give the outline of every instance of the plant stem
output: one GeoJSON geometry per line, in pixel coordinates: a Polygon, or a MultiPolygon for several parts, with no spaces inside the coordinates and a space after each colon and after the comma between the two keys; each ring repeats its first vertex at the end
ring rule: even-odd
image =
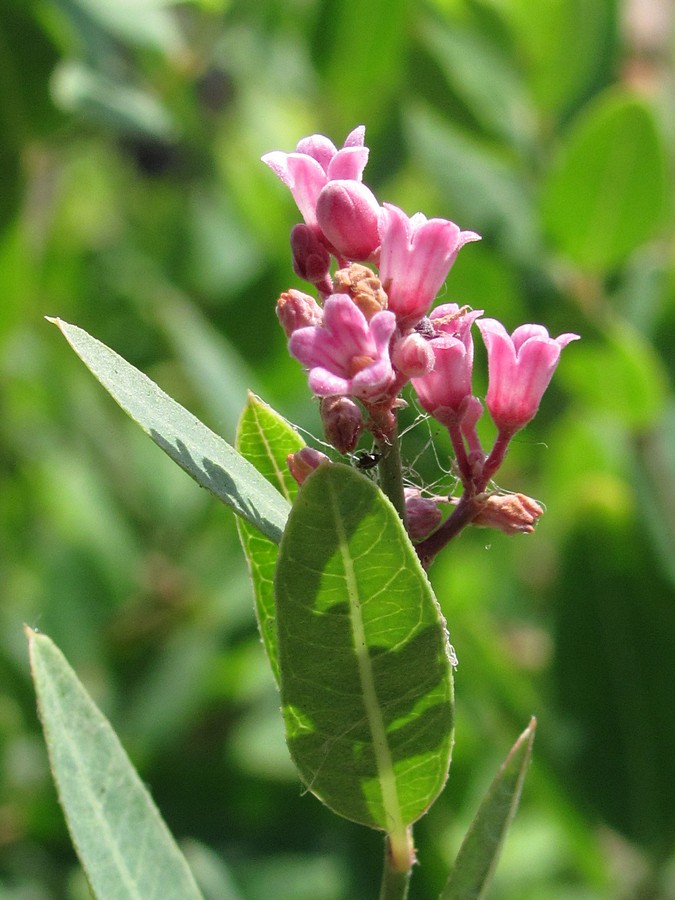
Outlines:
{"type": "Polygon", "coordinates": [[[415,861],[415,854],[412,837],[412,829],[409,825],[406,831],[405,846],[400,848],[396,851],[392,845],[391,838],[388,834],[385,840],[384,867],[379,900],[406,900],[413,865],[415,861]]]}
{"type": "Polygon", "coordinates": [[[392,503],[404,524],[406,525],[405,505],[402,470],[397,422],[395,418],[393,426],[385,435],[376,438],[378,449],[382,455],[379,463],[380,485],[382,490],[392,503]]]}

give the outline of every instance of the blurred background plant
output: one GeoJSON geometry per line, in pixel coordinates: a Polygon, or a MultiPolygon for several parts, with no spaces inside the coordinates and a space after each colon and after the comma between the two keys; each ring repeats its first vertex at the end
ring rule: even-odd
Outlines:
{"type": "MultiPolygon", "coordinates": [[[[420,858],[410,897],[437,897],[468,822],[501,759],[534,712],[540,719],[534,761],[491,895],[506,900],[675,897],[673,679],[675,663],[675,407],[673,400],[675,301],[672,177],[675,143],[675,10],[669,0],[371,0],[192,0],[1,0],[0,16],[0,897],[15,900],[89,897],[57,804],[35,711],[22,624],[26,621],[54,638],[114,724],[177,837],[181,838],[208,899],[338,900],[374,896],[382,851],[378,836],[337,818],[301,792],[285,748],[276,692],[256,633],[251,595],[231,513],[193,485],[118,409],[42,317],[55,314],[84,327],[135,364],[230,441],[248,387],[318,436],[320,424],[299,366],[289,358],[273,311],[277,294],[293,284],[287,234],[299,216],[288,193],[258,160],[266,150],[293,148],[300,137],[321,130],[339,145],[352,126],[365,123],[372,158],[364,177],[380,198],[479,231],[484,240],[460,256],[443,299],[484,309],[511,328],[530,320],[584,337],[565,357],[535,422],[515,441],[499,483],[537,497],[549,509],[534,536],[517,540],[475,529],[446,550],[431,572],[459,656],[456,748],[447,791],[415,830],[420,858]]],[[[405,437],[409,464],[430,479],[437,477],[428,423],[420,422],[405,437]]]]}

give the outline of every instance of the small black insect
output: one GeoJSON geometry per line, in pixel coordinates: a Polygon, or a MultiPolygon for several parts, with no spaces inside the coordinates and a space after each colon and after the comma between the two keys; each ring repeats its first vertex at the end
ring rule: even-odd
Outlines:
{"type": "Polygon", "coordinates": [[[377,451],[372,451],[360,450],[355,455],[355,464],[358,469],[365,470],[369,470],[373,468],[378,464],[382,457],[381,453],[377,451]]]}

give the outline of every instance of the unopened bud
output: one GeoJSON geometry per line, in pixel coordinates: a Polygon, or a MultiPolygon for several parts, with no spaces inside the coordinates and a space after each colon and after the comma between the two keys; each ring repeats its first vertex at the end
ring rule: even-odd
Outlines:
{"type": "Polygon", "coordinates": [[[277,302],[276,312],[280,322],[288,338],[298,329],[303,327],[322,324],[323,311],[315,299],[309,295],[295,289],[291,289],[280,296],[277,302]]]}
{"type": "Polygon", "coordinates": [[[363,417],[360,407],[350,398],[343,396],[330,396],[322,399],[320,408],[326,440],[336,448],[339,452],[344,454],[352,452],[356,446],[363,430],[363,417]]]}
{"type": "Polygon", "coordinates": [[[330,463],[330,459],[326,455],[321,452],[309,447],[305,447],[300,450],[287,456],[287,464],[292,476],[299,485],[302,485],[306,479],[316,468],[323,463],[330,463]]]}
{"type": "Polygon", "coordinates": [[[307,282],[324,288],[329,284],[328,275],[330,267],[330,253],[315,232],[305,224],[297,224],[291,231],[290,241],[293,258],[293,267],[295,274],[307,282]]]}
{"type": "Polygon", "coordinates": [[[348,267],[335,271],[333,282],[335,292],[349,295],[368,321],[377,313],[387,308],[387,295],[383,289],[380,281],[373,271],[366,266],[356,263],[351,263],[348,267]]]}
{"type": "Polygon", "coordinates": [[[543,514],[543,509],[535,500],[520,493],[512,494],[492,494],[487,497],[485,504],[477,517],[473,519],[472,524],[484,527],[496,528],[506,534],[527,533],[533,533],[537,519],[543,514]]]}
{"type": "Polygon", "coordinates": [[[410,377],[421,377],[429,373],[434,368],[434,353],[429,341],[416,332],[412,332],[395,343],[392,355],[392,362],[399,371],[410,377]]]}
{"type": "Polygon", "coordinates": [[[440,523],[442,518],[441,511],[433,500],[429,498],[422,497],[419,490],[412,488],[405,488],[405,504],[407,528],[410,538],[416,541],[424,539],[434,531],[440,523]]]}
{"type": "Polygon", "coordinates": [[[350,260],[367,260],[380,244],[378,225],[380,212],[380,207],[374,195],[362,182],[353,180],[330,180],[321,191],[317,199],[316,212],[317,220],[324,235],[340,256],[350,260]]]}

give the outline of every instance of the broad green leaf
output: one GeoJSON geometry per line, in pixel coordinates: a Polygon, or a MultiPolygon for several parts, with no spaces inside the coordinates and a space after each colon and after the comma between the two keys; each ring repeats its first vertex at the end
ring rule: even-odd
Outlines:
{"type": "MultiPolygon", "coordinates": [[[[235,447],[291,504],[297,493],[297,485],[286,466],[286,456],[304,447],[304,442],[297,431],[270,407],[250,392],[248,402],[240,418],[235,447]]],[[[278,551],[277,545],[243,519],[238,519],[237,524],[240,538],[248,564],[253,585],[258,623],[261,636],[277,684],[279,677],[274,590],[274,575],[278,551]]]]}
{"type": "Polygon", "coordinates": [[[279,542],[288,514],[288,503],[257,470],[229,445],[164,392],[146,376],[113,351],[80,328],[57,319],[53,319],[77,354],[116,401],[170,457],[203,487],[207,489],[274,542],[279,542]]]}
{"type": "Polygon", "coordinates": [[[557,168],[552,173],[544,190],[543,209],[545,224],[561,251],[581,267],[601,272],[621,263],[628,254],[653,235],[663,220],[668,189],[664,150],[652,110],[643,100],[624,92],[612,92],[595,101],[585,112],[570,135],[557,168]]]}
{"type": "Polygon", "coordinates": [[[399,835],[431,805],[446,781],[453,737],[452,653],[442,613],[413,548],[394,509],[375,484],[358,471],[340,464],[325,464],[315,471],[300,489],[281,542],[275,582],[282,703],[289,749],[306,787],[335,812],[357,822],[399,835]]]}
{"type": "Polygon", "coordinates": [[[52,770],[73,842],[95,895],[100,900],[146,900],[151,897],[197,900],[202,896],[186,863],[146,789],[131,763],[109,723],[97,708],[56,646],[45,636],[28,631],[33,677],[52,770]]]}
{"type": "Polygon", "coordinates": [[[526,772],[530,761],[536,723],[534,717],[510,752],[486,794],[461,846],[454,867],[439,900],[478,900],[485,897],[497,864],[507,832],[518,805],[526,772]]]}

